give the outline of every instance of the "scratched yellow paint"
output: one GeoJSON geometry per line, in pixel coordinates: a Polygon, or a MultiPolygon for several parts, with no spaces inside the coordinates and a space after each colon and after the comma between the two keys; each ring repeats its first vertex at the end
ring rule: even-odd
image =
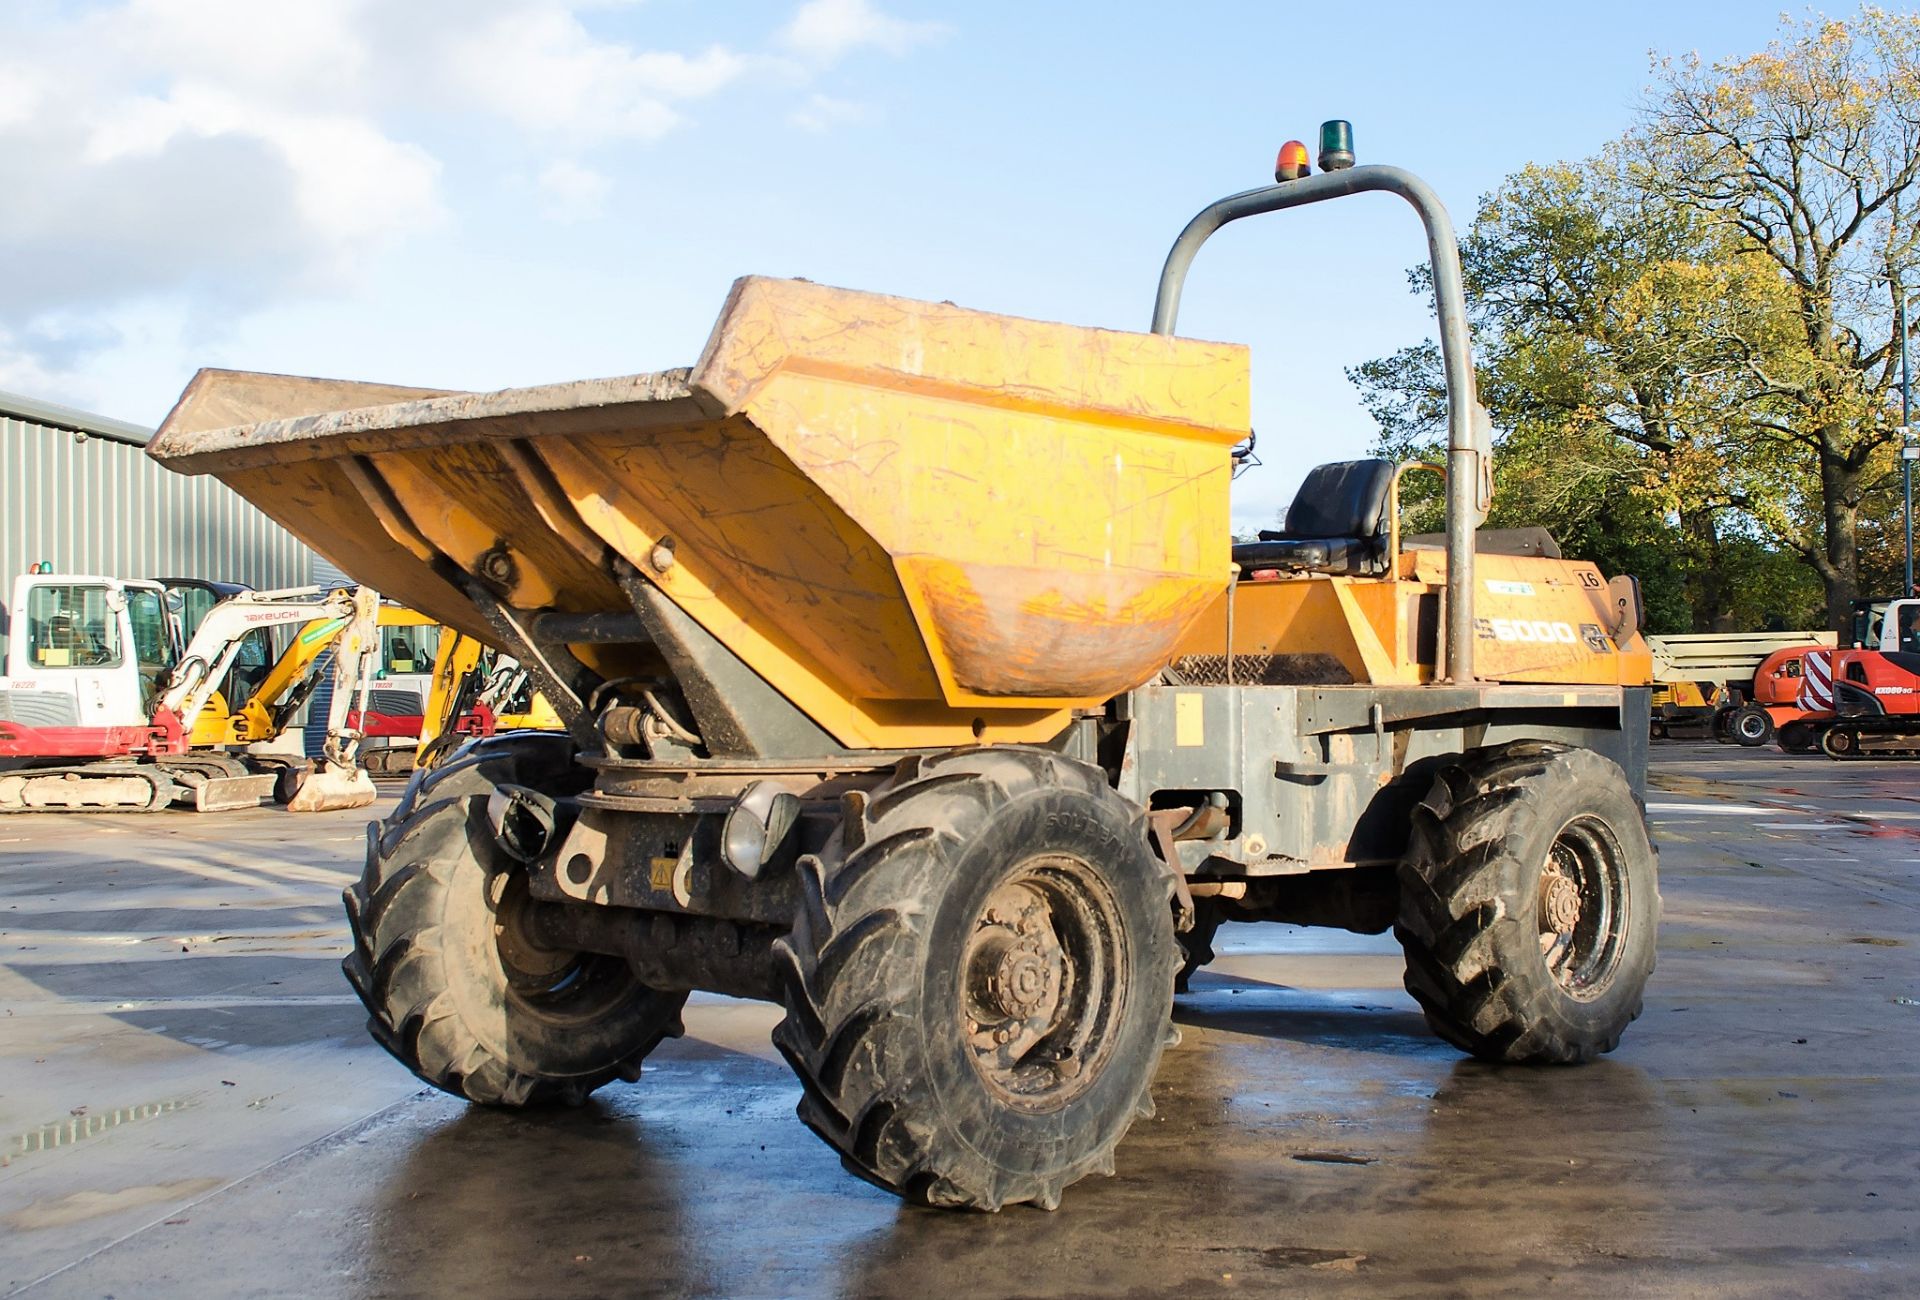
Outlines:
{"type": "Polygon", "coordinates": [[[738,285],[692,382],[711,396],[713,418],[670,429],[532,443],[587,526],[844,744],[890,747],[955,743],[969,739],[1040,740],[1059,732],[1075,707],[1093,706],[1153,675],[1222,587],[1227,568],[1229,448],[1246,435],[1246,353],[1239,347],[1047,324],[790,282],[751,280],[738,285]],[[672,540],[674,565],[655,573],[647,559],[663,540],[672,540]]]}
{"type": "Polygon", "coordinates": [[[903,597],[914,631],[904,642],[884,637],[900,663],[928,664],[945,704],[967,710],[1016,700],[1055,709],[1097,704],[1151,676],[1222,588],[1229,557],[1229,447],[1246,436],[1247,353],[1235,346],[1047,324],[898,299],[847,295],[796,282],[752,280],[738,286],[700,369],[705,383],[752,422],[804,478],[892,560],[889,601],[903,597]]]}
{"type": "MultiPolygon", "coordinates": [[[[1399,555],[1393,575],[1377,578],[1307,575],[1238,583],[1233,594],[1234,652],[1240,655],[1318,655],[1327,657],[1354,683],[1407,685],[1436,680],[1444,666],[1444,552],[1422,548],[1399,555]],[[1431,601],[1427,619],[1435,634],[1421,642],[1421,600],[1431,601]]],[[[1651,680],[1651,655],[1637,631],[1620,640],[1606,632],[1615,620],[1603,576],[1591,563],[1482,553],[1475,557],[1476,676],[1486,681],[1581,685],[1645,685],[1651,680]]],[[[1224,592],[1182,640],[1177,655],[1218,655],[1226,648],[1227,600],[1224,592]]]]}
{"type": "MultiPolygon", "coordinates": [[[[544,407],[537,390],[401,400],[380,390],[318,432],[286,426],[196,441],[188,424],[221,407],[221,384],[265,381],[203,374],[156,442],[213,471],[342,567],[451,625],[487,636],[473,603],[435,572],[445,559],[488,578],[513,607],[589,612],[627,608],[613,566],[629,565],[844,745],[885,748],[1049,739],[1073,716],[1149,679],[1176,656],[1225,650],[1230,448],[1248,433],[1248,355],[1237,345],[1050,324],[791,281],[739,280],[693,368],[562,387],[544,407]]],[[[1320,654],[1356,682],[1415,683],[1435,677],[1434,615],[1445,575],[1439,551],[1408,550],[1388,579],[1311,578],[1240,584],[1234,596],[1236,652],[1320,654]]],[[[1613,620],[1591,565],[1481,555],[1476,586],[1479,673],[1492,680],[1579,684],[1644,682],[1649,664],[1643,642],[1589,636],[1613,620]]],[[[310,409],[325,391],[298,387],[282,400],[310,409]]]]}
{"type": "MultiPolygon", "coordinates": [[[[220,476],[341,566],[468,632],[488,633],[472,602],[435,572],[448,561],[485,579],[510,606],[583,612],[624,608],[611,565],[629,564],[845,745],[890,748],[1049,739],[1086,708],[1152,677],[1223,587],[1228,573],[1230,448],[1248,433],[1247,355],[1244,347],[1031,321],[790,281],[738,281],[696,367],[600,384],[593,402],[489,414],[490,395],[441,394],[207,372],[198,377],[158,440],[160,454],[220,476]],[[298,415],[330,426],[268,427],[275,418],[298,415]],[[211,430],[222,412],[262,423],[211,430]]],[[[590,664],[612,651],[580,646],[590,664]]]]}

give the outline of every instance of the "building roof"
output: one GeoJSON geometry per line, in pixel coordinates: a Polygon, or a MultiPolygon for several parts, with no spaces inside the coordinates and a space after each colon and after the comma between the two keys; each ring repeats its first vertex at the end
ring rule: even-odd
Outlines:
{"type": "Polygon", "coordinates": [[[138,447],[145,447],[153,435],[153,429],[22,395],[0,391],[0,418],[11,418],[138,447]]]}

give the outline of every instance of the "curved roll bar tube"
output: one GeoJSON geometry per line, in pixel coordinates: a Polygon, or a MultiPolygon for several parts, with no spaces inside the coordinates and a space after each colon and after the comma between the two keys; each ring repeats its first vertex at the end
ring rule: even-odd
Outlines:
{"type": "Polygon", "coordinates": [[[1458,247],[1450,217],[1434,190],[1411,172],[1389,166],[1360,166],[1242,192],[1212,203],[1190,221],[1174,243],[1160,276],[1151,329],[1155,334],[1174,334],[1185,277],[1196,252],[1214,232],[1232,221],[1363,192],[1382,191],[1398,195],[1414,206],[1427,232],[1448,398],[1446,680],[1464,685],[1474,678],[1473,600],[1474,530],[1484,520],[1491,493],[1490,428],[1477,402],[1458,247]]]}

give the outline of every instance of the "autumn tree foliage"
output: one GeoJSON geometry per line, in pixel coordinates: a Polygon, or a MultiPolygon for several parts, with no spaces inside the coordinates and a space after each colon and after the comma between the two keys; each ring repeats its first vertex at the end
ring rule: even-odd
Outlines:
{"type": "MultiPolygon", "coordinates": [[[[1500,432],[1496,522],[1546,522],[1578,553],[1644,576],[1657,620],[1671,630],[1819,621],[1839,628],[1861,589],[1863,525],[1870,564],[1886,566],[1887,515],[1895,503],[1898,352],[1894,306],[1920,275],[1920,17],[1867,9],[1851,20],[1784,20],[1782,37],[1762,53],[1721,63],[1663,58],[1635,129],[1588,160],[1523,168],[1481,203],[1461,247],[1484,399],[1500,432]]],[[[1381,428],[1381,447],[1402,455],[1433,443],[1441,426],[1436,349],[1429,342],[1350,371],[1381,428]]]]}

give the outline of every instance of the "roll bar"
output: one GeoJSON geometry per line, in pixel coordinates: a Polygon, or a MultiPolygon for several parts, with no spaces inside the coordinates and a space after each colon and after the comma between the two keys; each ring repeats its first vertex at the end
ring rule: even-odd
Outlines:
{"type": "Polygon", "coordinates": [[[1458,247],[1449,214],[1433,189],[1412,173],[1389,166],[1359,166],[1241,192],[1214,202],[1194,216],[1176,239],[1160,275],[1151,330],[1158,334],[1174,334],[1187,270],[1199,249],[1214,232],[1234,220],[1376,190],[1396,194],[1412,205],[1422,220],[1428,239],[1448,400],[1446,680],[1455,683],[1469,683],[1474,677],[1473,594],[1474,529],[1484,520],[1491,496],[1491,430],[1485,413],[1477,401],[1458,247]]]}

